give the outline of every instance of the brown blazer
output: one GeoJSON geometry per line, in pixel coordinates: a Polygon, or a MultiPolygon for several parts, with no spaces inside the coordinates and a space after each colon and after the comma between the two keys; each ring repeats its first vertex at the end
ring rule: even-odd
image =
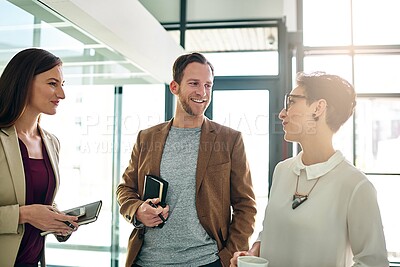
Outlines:
{"type": "MultiPolygon", "coordinates": [[[[9,267],[14,266],[15,261],[24,232],[24,224],[18,224],[19,216],[19,206],[25,205],[25,176],[23,164],[18,141],[18,137],[14,126],[0,129],[0,266],[9,267]]],[[[59,185],[59,172],[58,167],[59,153],[59,143],[56,137],[38,127],[45,146],[55,175],[56,183],[56,188],[53,197],[53,201],[59,185]]],[[[43,266],[45,266],[44,253],[41,260],[43,266]]]]}
{"type": "MultiPolygon", "coordinates": [[[[229,262],[234,252],[241,250],[248,250],[249,237],[253,234],[256,211],[256,206],[249,167],[246,157],[244,145],[241,133],[228,127],[220,125],[205,118],[202,128],[199,153],[196,174],[196,209],[200,222],[209,235],[216,240],[219,250],[219,256],[224,266],[229,266],[229,262]]],[[[133,148],[130,162],[122,177],[122,181],[117,188],[117,199],[120,206],[120,212],[128,222],[132,223],[136,211],[143,201],[139,199],[143,193],[144,179],[146,174],[160,175],[160,164],[163,150],[168,133],[172,124],[172,120],[139,132],[136,143],[133,148]]],[[[128,249],[125,267],[130,267],[134,262],[143,242],[141,229],[133,229],[128,242],[128,249]]]]}

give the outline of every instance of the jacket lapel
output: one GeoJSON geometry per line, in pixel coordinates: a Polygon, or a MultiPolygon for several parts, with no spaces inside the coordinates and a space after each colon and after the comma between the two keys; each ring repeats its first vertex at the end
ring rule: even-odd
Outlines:
{"type": "Polygon", "coordinates": [[[154,140],[153,140],[151,145],[153,146],[152,148],[154,152],[153,154],[152,152],[151,168],[150,169],[155,171],[154,175],[160,176],[160,169],[161,159],[166,140],[169,133],[169,131],[172,125],[173,120],[170,120],[170,121],[162,126],[159,130],[159,131],[154,134],[154,140]]]}
{"type": "Polygon", "coordinates": [[[58,153],[55,149],[53,142],[48,134],[44,131],[42,129],[39,125],[38,127],[39,131],[45,146],[47,153],[49,157],[52,168],[55,176],[55,180],[56,184],[55,191],[53,195],[53,201],[54,199],[55,194],[56,194],[59,187],[59,180],[60,178],[59,173],[58,162],[58,158],[55,153],[58,153]]]}
{"type": "Polygon", "coordinates": [[[199,154],[197,163],[196,178],[196,192],[198,192],[205,176],[206,171],[209,164],[209,162],[214,145],[217,134],[216,135],[216,130],[208,118],[205,117],[202,127],[200,142],[199,154]]]}
{"type": "Polygon", "coordinates": [[[14,126],[7,128],[1,129],[0,138],[2,144],[9,169],[11,174],[11,178],[13,182],[16,194],[17,202],[21,205],[25,205],[25,177],[23,164],[19,146],[17,134],[14,126]]]}

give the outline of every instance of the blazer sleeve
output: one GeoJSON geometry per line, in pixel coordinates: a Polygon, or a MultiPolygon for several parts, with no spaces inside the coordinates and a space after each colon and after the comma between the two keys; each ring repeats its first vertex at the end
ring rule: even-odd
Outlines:
{"type": "Polygon", "coordinates": [[[243,140],[241,133],[238,133],[232,152],[231,159],[231,192],[232,220],[229,226],[229,233],[225,248],[220,251],[219,255],[225,266],[229,266],[229,261],[233,255],[234,252],[249,249],[249,239],[253,233],[255,225],[256,205],[253,189],[250,170],[245,151],[243,140]]]}
{"type": "Polygon", "coordinates": [[[128,166],[122,176],[122,181],[117,187],[116,192],[118,204],[120,205],[120,213],[129,223],[133,223],[134,216],[136,211],[143,202],[140,198],[138,191],[138,162],[140,154],[140,144],[141,132],[139,132],[137,139],[132,151],[130,160],[128,166]]]}
{"type": "MultiPolygon", "coordinates": [[[[15,191],[15,182],[12,181],[10,161],[15,163],[12,167],[16,168],[20,167],[19,171],[14,173],[18,175],[19,181],[23,181],[24,176],[22,161],[19,151],[18,144],[18,140],[14,129],[8,128],[10,129],[1,129],[0,136],[1,140],[0,141],[0,234],[18,234],[19,210],[20,205],[17,200],[17,194],[15,191]]],[[[20,182],[17,184],[23,186],[20,182]]]]}
{"type": "Polygon", "coordinates": [[[15,205],[0,206],[0,234],[17,234],[18,232],[19,211],[19,205],[17,204],[13,204],[15,205]]]}

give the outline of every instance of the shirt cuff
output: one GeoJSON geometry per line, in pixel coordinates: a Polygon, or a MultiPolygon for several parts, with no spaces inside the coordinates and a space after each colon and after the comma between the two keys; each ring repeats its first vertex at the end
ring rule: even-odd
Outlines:
{"type": "Polygon", "coordinates": [[[138,220],[137,219],[135,215],[134,216],[133,221],[133,225],[136,229],[140,229],[144,228],[144,224],[138,220]]]}

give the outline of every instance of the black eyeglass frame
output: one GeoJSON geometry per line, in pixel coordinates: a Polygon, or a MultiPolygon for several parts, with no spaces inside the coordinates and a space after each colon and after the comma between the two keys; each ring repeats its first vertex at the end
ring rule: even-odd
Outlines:
{"type": "Polygon", "coordinates": [[[285,94],[284,104],[284,108],[286,112],[287,112],[290,107],[290,99],[291,97],[293,98],[297,98],[306,99],[308,98],[304,95],[289,94],[285,94]]]}

